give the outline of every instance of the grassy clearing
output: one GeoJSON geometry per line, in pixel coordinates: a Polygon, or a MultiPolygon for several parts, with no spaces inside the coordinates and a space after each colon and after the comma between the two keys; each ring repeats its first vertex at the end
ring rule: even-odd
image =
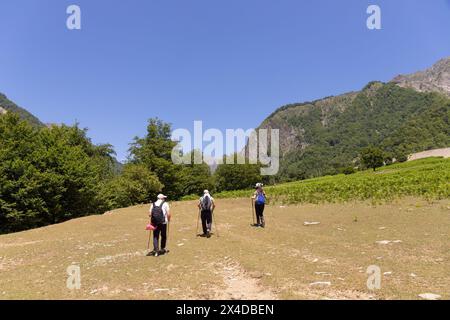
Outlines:
{"type": "MultiPolygon", "coordinates": [[[[443,199],[450,198],[450,159],[436,158],[428,158],[379,168],[375,173],[371,170],[360,172],[350,175],[343,175],[329,176],[266,187],[266,191],[273,203],[283,203],[287,204],[306,203],[341,202],[356,200],[371,200],[377,203],[409,196],[421,197],[427,199],[443,199]]],[[[248,196],[249,190],[221,192],[215,196],[219,198],[237,198],[248,196]]]]}
{"type": "Polygon", "coordinates": [[[174,219],[170,229],[169,254],[158,258],[146,257],[147,234],[144,230],[147,219],[147,205],[118,210],[101,216],[90,216],[35,230],[0,236],[0,299],[180,299],[184,298],[205,299],[328,299],[417,299],[419,294],[427,292],[439,294],[445,299],[450,299],[449,246],[450,204],[449,200],[429,201],[411,198],[375,206],[361,202],[349,204],[308,204],[287,206],[269,205],[266,210],[267,229],[251,228],[251,207],[248,199],[217,199],[218,208],[215,213],[220,236],[209,239],[195,237],[197,213],[194,201],[172,203],[174,219]],[[382,269],[381,291],[371,291],[366,288],[366,267],[376,264],[382,269]],[[76,263],[81,269],[81,289],[76,291],[66,289],[66,267],[76,263]],[[311,282],[331,282],[328,287],[315,287],[311,282]],[[304,221],[319,221],[319,225],[304,227],[304,221]],[[383,245],[375,243],[382,240],[401,241],[383,245]]]}

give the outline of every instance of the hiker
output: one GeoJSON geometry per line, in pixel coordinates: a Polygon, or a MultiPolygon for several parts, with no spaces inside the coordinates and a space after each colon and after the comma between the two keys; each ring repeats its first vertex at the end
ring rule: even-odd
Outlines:
{"type": "Polygon", "coordinates": [[[211,236],[212,218],[212,213],[215,207],[214,199],[210,194],[208,190],[204,190],[204,194],[199,200],[198,207],[201,212],[201,217],[203,232],[202,236],[206,236],[208,238],[212,237],[211,236]]]}
{"type": "Polygon", "coordinates": [[[147,255],[154,256],[162,255],[167,253],[166,247],[167,239],[168,225],[171,219],[170,209],[169,205],[166,201],[167,197],[160,193],[157,197],[157,201],[150,206],[150,211],[151,224],[156,228],[153,232],[153,251],[147,255]],[[159,237],[161,234],[161,247],[159,247],[159,237]],[[161,250],[158,249],[161,248],[161,250]]]}
{"type": "Polygon", "coordinates": [[[264,211],[266,199],[266,195],[263,189],[263,184],[261,183],[257,183],[255,187],[255,191],[252,197],[252,201],[254,204],[254,206],[256,214],[257,222],[255,226],[264,228],[265,226],[264,211]]]}

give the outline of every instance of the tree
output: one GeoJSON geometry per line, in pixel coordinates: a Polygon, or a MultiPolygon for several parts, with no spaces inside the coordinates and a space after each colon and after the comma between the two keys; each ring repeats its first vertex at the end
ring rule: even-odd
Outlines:
{"type": "Polygon", "coordinates": [[[206,188],[213,193],[215,190],[215,182],[211,173],[210,167],[205,163],[198,164],[194,164],[194,159],[195,155],[202,152],[198,150],[194,150],[188,155],[191,159],[191,164],[184,165],[182,173],[182,179],[181,186],[183,195],[201,195],[206,188]]]}
{"type": "Polygon", "coordinates": [[[72,218],[91,214],[100,213],[103,206],[98,196],[100,183],[107,177],[111,176],[111,149],[106,146],[94,146],[86,135],[86,130],[79,129],[77,125],[69,126],[36,127],[23,120],[13,113],[0,116],[0,232],[7,232],[18,231],[64,221],[72,218]]]}
{"type": "Polygon", "coordinates": [[[123,167],[122,174],[104,183],[101,190],[100,197],[107,209],[111,209],[130,206],[138,204],[147,203],[153,201],[158,193],[162,190],[163,186],[155,174],[150,171],[144,164],[128,164],[123,167]]]}
{"type": "Polygon", "coordinates": [[[368,147],[362,150],[360,155],[362,163],[366,168],[372,168],[375,172],[376,168],[383,166],[384,162],[385,156],[382,150],[378,148],[374,147],[368,147]]]}
{"type": "Polygon", "coordinates": [[[150,171],[155,173],[159,180],[164,186],[162,191],[169,197],[173,199],[178,199],[182,194],[181,180],[183,167],[179,165],[174,164],[171,157],[173,148],[178,144],[171,140],[171,125],[157,118],[153,118],[148,120],[147,133],[144,138],[135,137],[129,151],[130,154],[129,159],[131,163],[145,165],[150,171]]]}
{"type": "MultiPolygon", "coordinates": [[[[250,188],[254,187],[255,183],[263,181],[263,178],[260,173],[260,165],[252,164],[236,164],[236,160],[233,164],[229,164],[223,163],[218,166],[215,172],[215,176],[217,191],[226,191],[244,189],[250,188]]],[[[236,157],[236,154],[233,156],[236,157]]]]}

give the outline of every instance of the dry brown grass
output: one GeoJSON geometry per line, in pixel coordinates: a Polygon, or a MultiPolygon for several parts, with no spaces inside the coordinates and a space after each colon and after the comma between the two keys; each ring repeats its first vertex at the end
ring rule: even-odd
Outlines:
{"type": "Polygon", "coordinates": [[[267,229],[252,228],[250,200],[245,199],[219,200],[215,214],[220,235],[208,239],[196,237],[195,233],[197,214],[194,201],[173,203],[174,220],[170,228],[169,254],[158,258],[145,256],[148,234],[144,229],[147,221],[147,205],[118,210],[101,216],[92,216],[22,233],[0,236],[0,299],[209,299],[418,299],[418,294],[428,292],[440,294],[443,299],[450,299],[450,238],[448,233],[450,224],[450,204],[448,200],[431,203],[415,199],[406,199],[390,204],[375,206],[366,203],[287,206],[270,206],[266,208],[267,229]],[[383,272],[393,272],[382,277],[381,290],[371,291],[366,288],[366,270],[369,265],[378,265],[383,272]],[[81,267],[81,289],[73,291],[66,289],[66,267],[75,263],[81,267]],[[402,242],[383,245],[375,243],[381,240],[401,240],[402,242]],[[317,281],[332,282],[329,286],[310,286],[317,281]],[[319,221],[320,225],[304,226],[304,221],[319,221]]]}

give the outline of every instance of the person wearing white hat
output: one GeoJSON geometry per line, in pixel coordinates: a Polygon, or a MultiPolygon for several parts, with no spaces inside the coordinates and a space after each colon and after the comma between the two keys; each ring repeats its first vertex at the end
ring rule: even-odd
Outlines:
{"type": "Polygon", "coordinates": [[[167,233],[168,224],[171,220],[171,216],[169,204],[166,202],[167,196],[160,194],[157,197],[157,201],[151,204],[149,212],[149,215],[151,219],[151,223],[157,228],[153,232],[153,251],[149,253],[149,255],[158,256],[166,253],[167,233]],[[159,250],[159,238],[161,234],[161,250],[159,250]]]}
{"type": "Polygon", "coordinates": [[[210,194],[208,190],[204,190],[204,194],[199,200],[198,207],[201,212],[201,219],[202,223],[203,235],[201,236],[207,236],[205,237],[210,238],[211,234],[212,220],[212,213],[215,207],[214,199],[210,194]]]}

